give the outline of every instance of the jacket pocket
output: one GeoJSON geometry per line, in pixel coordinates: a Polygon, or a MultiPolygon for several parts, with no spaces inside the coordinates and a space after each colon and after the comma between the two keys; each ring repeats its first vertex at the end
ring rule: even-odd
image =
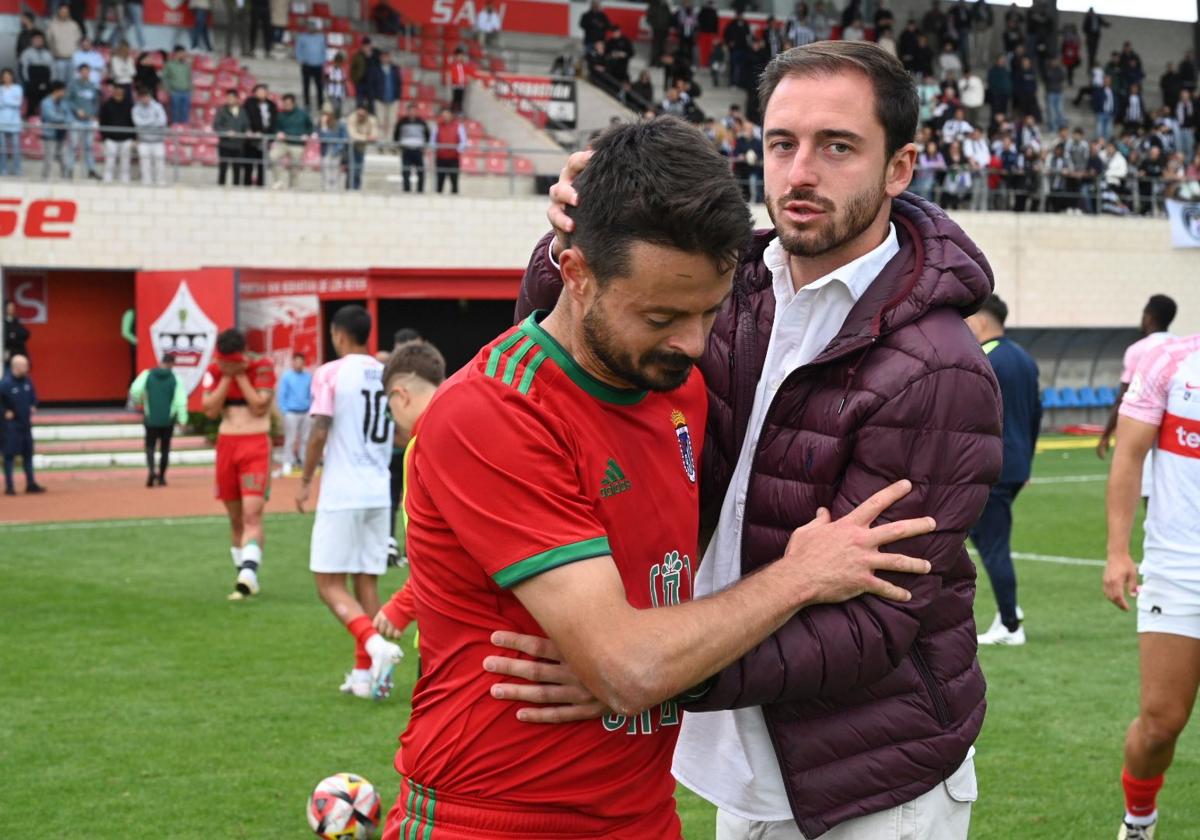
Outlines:
{"type": "Polygon", "coordinates": [[[919,648],[914,644],[910,655],[930,698],[936,718],[944,728],[950,723],[948,710],[940,690],[919,648]]]}

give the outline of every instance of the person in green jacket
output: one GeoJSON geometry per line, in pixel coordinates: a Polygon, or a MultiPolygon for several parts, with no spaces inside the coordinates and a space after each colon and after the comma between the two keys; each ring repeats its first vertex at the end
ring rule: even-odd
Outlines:
{"type": "Polygon", "coordinates": [[[188,422],[188,394],[181,378],[174,371],[175,354],[167,352],[163,357],[160,366],[142,371],[131,385],[129,393],[131,402],[144,409],[145,449],[148,472],[146,487],[165,486],[165,475],[169,460],[171,440],[176,422],[182,426],[188,422]],[[162,446],[157,473],[155,469],[154,457],[156,445],[162,446]]]}

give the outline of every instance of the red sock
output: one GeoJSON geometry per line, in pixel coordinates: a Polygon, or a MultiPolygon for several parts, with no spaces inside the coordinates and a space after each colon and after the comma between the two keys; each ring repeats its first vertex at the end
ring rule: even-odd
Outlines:
{"type": "Polygon", "coordinates": [[[369,670],[372,663],[371,657],[367,652],[364,643],[356,640],[355,651],[355,668],[359,670],[369,670]]]}
{"type": "Polygon", "coordinates": [[[371,618],[367,615],[363,614],[350,621],[346,626],[348,630],[355,638],[359,647],[365,651],[365,647],[369,639],[376,634],[371,618]]]}
{"type": "Polygon", "coordinates": [[[1131,775],[1127,769],[1123,767],[1122,774],[1122,784],[1124,789],[1127,813],[1136,817],[1148,817],[1156,811],[1156,795],[1163,785],[1164,781],[1164,774],[1148,779],[1138,779],[1131,775]]]}

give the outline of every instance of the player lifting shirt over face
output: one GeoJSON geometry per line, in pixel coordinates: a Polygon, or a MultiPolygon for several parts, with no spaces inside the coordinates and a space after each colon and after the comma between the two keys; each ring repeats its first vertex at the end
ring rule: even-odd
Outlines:
{"type": "Polygon", "coordinates": [[[217,439],[215,495],[226,507],[231,527],[231,555],[238,572],[234,591],[229,600],[241,600],[259,592],[257,573],[263,557],[263,512],[269,489],[271,448],[270,435],[270,414],[275,384],[275,371],[269,359],[247,356],[245,336],[238,329],[227,329],[218,336],[216,354],[202,381],[204,413],[210,418],[221,418],[217,439]]]}
{"type": "Polygon", "coordinates": [[[696,129],[670,117],[612,128],[595,142],[595,156],[579,180],[575,230],[561,258],[564,291],[554,311],[537,313],[487,346],[435,394],[410,453],[407,483],[408,544],[424,674],[414,690],[412,717],[396,760],[402,788],[383,835],[388,840],[417,836],[443,840],[616,838],[670,840],[681,837],[669,769],[681,715],[674,700],[749,649],[807,604],[851,598],[865,591],[903,600],[908,594],[872,574],[877,569],[924,572],[925,561],[878,553],[877,546],[933,529],[929,519],[868,527],[907,488],[902,481],[835,524],[825,514],[796,532],[782,560],[710,598],[690,601],[698,557],[698,471],[708,407],[704,383],[692,363],[703,352],[716,312],[729,294],[737,255],[751,232],[750,216],[725,161],[696,129]],[[491,642],[495,628],[549,636],[583,684],[612,711],[601,719],[550,727],[528,727],[517,719],[519,704],[492,696],[497,678],[479,668],[485,657],[503,652],[491,642]]]}

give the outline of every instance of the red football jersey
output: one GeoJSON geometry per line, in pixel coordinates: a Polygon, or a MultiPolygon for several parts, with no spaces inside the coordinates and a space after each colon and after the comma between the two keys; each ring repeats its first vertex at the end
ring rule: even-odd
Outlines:
{"type": "MultiPolygon", "coordinates": [[[[256,389],[273,390],[276,386],[276,376],[274,366],[268,358],[253,358],[247,360],[247,377],[256,389]]],[[[214,390],[219,384],[223,374],[216,362],[210,364],[202,381],[202,389],[207,392],[214,390]]],[[[231,383],[227,392],[226,401],[227,405],[244,402],[244,397],[236,380],[231,383]]]]}
{"type": "Polygon", "coordinates": [[[435,813],[416,816],[437,827],[436,801],[506,809],[523,814],[536,828],[539,813],[554,821],[578,814],[578,828],[598,837],[677,839],[680,834],[670,767],[681,714],[673,700],[635,716],[560,725],[523,724],[514,716],[521,704],[491,698],[490,687],[501,679],[482,670],[484,657],[501,652],[489,642],[494,630],[546,635],[509,589],[522,581],[568,563],[611,554],[619,570],[630,604],[643,610],[690,600],[698,556],[698,459],[706,415],[706,392],[699,372],[673,393],[652,393],[614,389],[588,375],[532,317],[491,344],[443,386],[422,419],[420,436],[413,445],[406,489],[407,538],[424,673],[414,690],[412,715],[396,760],[397,769],[427,793],[435,813]]]}

